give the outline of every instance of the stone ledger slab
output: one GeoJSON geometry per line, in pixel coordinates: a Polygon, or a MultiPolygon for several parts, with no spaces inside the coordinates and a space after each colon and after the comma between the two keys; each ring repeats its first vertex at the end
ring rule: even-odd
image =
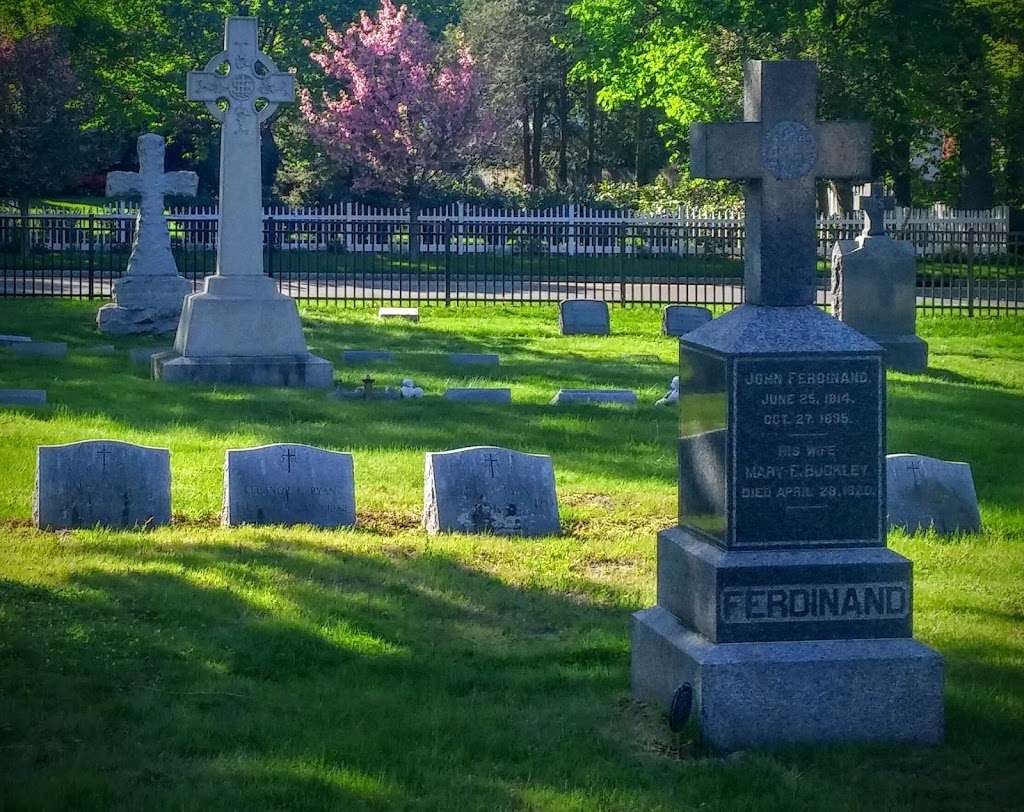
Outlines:
{"type": "Polygon", "coordinates": [[[704,739],[715,750],[726,752],[798,743],[888,742],[929,745],[942,743],[944,727],[943,687],[944,669],[941,655],[912,638],[825,640],[714,644],[686,627],[665,608],[656,607],[633,614],[631,671],[635,697],[667,710],[679,685],[690,684],[694,690],[694,714],[704,739]]]}
{"type": "Polygon", "coordinates": [[[567,299],[559,302],[559,327],[562,335],[610,335],[610,319],[608,306],[605,301],[593,299],[567,299]]]}
{"type": "Polygon", "coordinates": [[[425,454],[424,509],[423,521],[427,532],[492,533],[502,535],[538,536],[560,534],[560,523],[552,462],[549,456],[529,454],[503,448],[483,446],[425,454]]]}
{"type": "Polygon", "coordinates": [[[170,453],[168,449],[142,446],[114,440],[88,440],[64,445],[39,446],[37,450],[37,470],[34,496],[33,517],[35,526],[46,529],[90,528],[96,526],[115,528],[150,527],[169,524],[171,519],[170,474],[170,453]]]}
{"type": "Polygon", "coordinates": [[[498,366],[500,362],[500,357],[496,354],[466,353],[454,352],[449,354],[449,362],[455,365],[461,366],[470,365],[479,365],[498,366]]]}
{"type": "Polygon", "coordinates": [[[412,307],[408,308],[398,307],[381,307],[378,311],[378,317],[381,319],[400,319],[415,322],[419,322],[419,312],[418,308],[412,307]]]}
{"type": "Polygon", "coordinates": [[[662,310],[662,334],[668,336],[679,337],[699,327],[703,324],[712,320],[713,316],[709,308],[683,305],[669,305],[662,310]]]}
{"type": "Polygon", "coordinates": [[[0,404],[9,405],[44,405],[47,401],[47,394],[46,390],[25,389],[0,389],[0,404]]]}
{"type": "Polygon", "coordinates": [[[66,357],[68,351],[67,344],[63,342],[56,342],[32,341],[30,342],[21,342],[8,345],[8,349],[18,356],[29,357],[40,357],[62,359],[66,357]]]}
{"type": "Polygon", "coordinates": [[[615,404],[631,406],[637,405],[638,401],[636,394],[630,390],[593,390],[571,389],[560,389],[552,399],[551,404],[556,405],[576,403],[615,404]]]}
{"type": "Polygon", "coordinates": [[[943,535],[978,532],[981,528],[979,507],[970,464],[963,462],[951,462],[925,456],[910,454],[891,454],[886,457],[887,487],[887,515],[889,528],[900,528],[910,532],[932,529],[943,535]]]}
{"type": "Polygon", "coordinates": [[[512,400],[512,393],[510,388],[448,388],[442,397],[446,400],[464,402],[480,402],[504,404],[510,404],[512,400]]]}
{"type": "Polygon", "coordinates": [[[329,528],[353,525],[356,521],[353,458],[351,454],[327,450],[300,444],[273,444],[249,449],[230,449],[226,452],[224,472],[224,496],[222,523],[226,525],[255,524],[299,525],[304,524],[329,528]]]}
{"type": "Polygon", "coordinates": [[[160,347],[158,348],[133,348],[128,351],[129,362],[133,364],[144,364],[149,365],[153,356],[164,353],[173,352],[173,347],[160,347]]]}

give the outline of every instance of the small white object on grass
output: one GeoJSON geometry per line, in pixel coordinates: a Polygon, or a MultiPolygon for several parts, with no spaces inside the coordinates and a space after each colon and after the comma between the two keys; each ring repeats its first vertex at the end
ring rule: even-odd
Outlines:
{"type": "Polygon", "coordinates": [[[403,379],[400,391],[402,399],[417,398],[421,398],[423,395],[423,389],[415,385],[413,379],[408,378],[403,379]]]}
{"type": "Polygon", "coordinates": [[[655,404],[660,406],[665,405],[673,405],[678,403],[679,399],[679,376],[674,376],[670,384],[670,389],[663,398],[659,399],[655,404]]]}

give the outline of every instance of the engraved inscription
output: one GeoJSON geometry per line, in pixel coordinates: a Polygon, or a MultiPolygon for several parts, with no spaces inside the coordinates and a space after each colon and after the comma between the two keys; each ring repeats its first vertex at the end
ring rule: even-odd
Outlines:
{"type": "Polygon", "coordinates": [[[833,585],[808,584],[743,586],[724,589],[719,595],[719,614],[724,623],[762,623],[773,622],[888,620],[906,618],[909,611],[908,587],[905,583],[895,582],[833,585]]]}
{"type": "Polygon", "coordinates": [[[852,357],[793,359],[740,359],[736,365],[732,497],[735,514],[733,542],[738,546],[784,545],[800,546],[880,543],[881,468],[882,460],[880,369],[878,359],[852,357]]]}
{"type": "Polygon", "coordinates": [[[779,180],[796,180],[808,174],[815,166],[817,159],[817,149],[814,137],[807,125],[791,121],[784,121],[778,123],[764,134],[762,146],[762,158],[764,166],[779,180]]]}

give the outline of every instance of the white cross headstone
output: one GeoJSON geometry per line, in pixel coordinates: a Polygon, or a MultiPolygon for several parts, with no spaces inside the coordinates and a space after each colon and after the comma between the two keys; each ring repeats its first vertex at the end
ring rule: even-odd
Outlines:
{"type": "Polygon", "coordinates": [[[269,57],[257,48],[257,19],[253,17],[230,17],[226,20],[224,50],[210,60],[203,71],[190,71],[187,80],[187,99],[205,103],[208,110],[221,123],[220,214],[217,273],[222,276],[263,274],[262,186],[260,152],[260,125],[274,113],[280,104],[292,102],[295,94],[294,77],[278,70],[269,57]]]}
{"type": "Polygon", "coordinates": [[[132,252],[128,264],[128,272],[142,274],[178,274],[170,245],[170,237],[164,212],[164,199],[165,195],[195,196],[199,180],[196,173],[188,171],[164,172],[165,140],[157,134],[147,133],[137,138],[137,151],[140,167],[138,172],[115,171],[108,173],[106,181],[106,196],[114,198],[140,198],[140,204],[132,252]]]}

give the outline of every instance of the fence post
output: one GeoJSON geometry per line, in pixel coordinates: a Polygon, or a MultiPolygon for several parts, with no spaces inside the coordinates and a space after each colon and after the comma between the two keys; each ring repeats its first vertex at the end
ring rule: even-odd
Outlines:
{"type": "Polygon", "coordinates": [[[88,269],[88,300],[94,299],[94,273],[95,269],[94,264],[95,225],[94,213],[90,211],[88,218],[88,251],[87,255],[88,269]]]}
{"type": "Polygon", "coordinates": [[[620,305],[626,305],[626,293],[625,272],[628,224],[623,221],[620,225],[622,232],[622,236],[620,246],[621,250],[621,254],[619,266],[620,271],[619,276],[619,291],[620,305]]]}
{"type": "Polygon", "coordinates": [[[975,230],[973,226],[968,229],[967,238],[967,286],[968,308],[968,316],[973,318],[974,314],[975,290],[975,230]]]}
{"type": "Polygon", "coordinates": [[[274,234],[275,222],[273,216],[266,217],[264,232],[266,242],[267,260],[267,275],[272,278],[274,277],[274,234]]]}
{"type": "Polygon", "coordinates": [[[450,219],[445,219],[443,226],[444,250],[444,275],[445,297],[445,306],[448,307],[451,303],[451,277],[450,248],[452,233],[452,223],[450,219]]]}

